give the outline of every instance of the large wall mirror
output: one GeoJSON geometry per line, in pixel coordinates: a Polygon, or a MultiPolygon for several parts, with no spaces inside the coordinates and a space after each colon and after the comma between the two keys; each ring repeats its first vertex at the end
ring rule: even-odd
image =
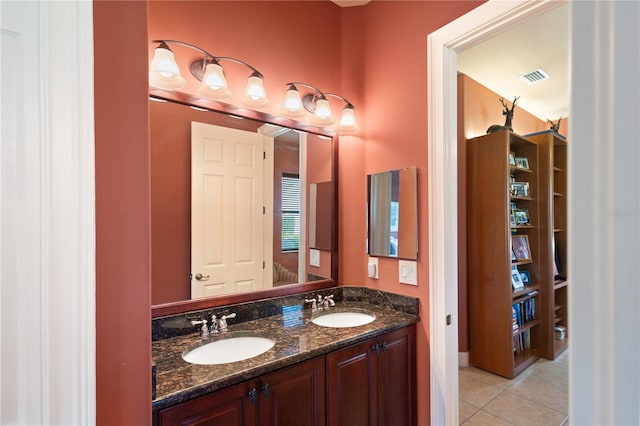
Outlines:
{"type": "Polygon", "coordinates": [[[389,171],[368,175],[367,180],[368,219],[367,240],[368,255],[379,256],[416,260],[418,255],[417,184],[417,171],[416,167],[389,171]]]}
{"type": "Polygon", "coordinates": [[[299,131],[287,126],[273,124],[275,118],[254,113],[249,119],[212,109],[207,101],[184,94],[152,91],[150,99],[152,268],[152,300],[154,316],[331,286],[337,284],[336,161],[336,137],[299,131]]]}

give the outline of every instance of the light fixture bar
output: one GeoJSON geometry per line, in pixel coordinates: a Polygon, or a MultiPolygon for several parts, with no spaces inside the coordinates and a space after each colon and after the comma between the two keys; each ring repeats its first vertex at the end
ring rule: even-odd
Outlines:
{"type": "MultiPolygon", "coordinates": [[[[266,106],[269,102],[262,81],[264,77],[257,69],[246,62],[229,56],[216,56],[193,44],[177,40],[152,40],[153,43],[159,43],[160,53],[172,60],[171,66],[175,65],[176,73],[181,77],[171,51],[167,45],[175,44],[187,47],[197,51],[203,55],[203,59],[196,60],[190,64],[190,71],[195,78],[202,82],[198,91],[204,96],[217,100],[229,98],[231,95],[220,61],[228,61],[243,65],[251,70],[242,101],[251,106],[266,106]]],[[[185,86],[184,79],[180,80],[181,86],[176,83],[164,83],[160,78],[154,78],[155,74],[150,71],[150,84],[165,90],[173,90],[185,86]]]]}

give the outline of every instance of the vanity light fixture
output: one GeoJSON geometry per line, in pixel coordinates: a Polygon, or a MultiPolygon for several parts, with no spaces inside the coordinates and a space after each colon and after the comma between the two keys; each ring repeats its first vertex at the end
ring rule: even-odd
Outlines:
{"type": "Polygon", "coordinates": [[[327,97],[334,97],[339,99],[346,103],[336,129],[342,133],[353,133],[359,130],[354,112],[354,107],[348,100],[338,94],[322,92],[316,87],[307,83],[299,82],[289,82],[287,90],[281,111],[283,115],[291,117],[300,117],[304,115],[306,110],[313,114],[311,121],[314,125],[323,126],[329,126],[334,124],[334,119],[330,104],[327,97]],[[309,88],[313,91],[301,97],[296,85],[303,86],[309,88]]]}
{"type": "Polygon", "coordinates": [[[191,74],[202,83],[197,92],[208,98],[215,100],[223,100],[231,97],[231,92],[228,86],[225,74],[219,61],[229,61],[243,65],[251,69],[252,73],[250,74],[244,94],[241,101],[249,106],[258,107],[266,106],[269,102],[263,84],[263,76],[257,69],[245,62],[236,58],[221,56],[214,56],[203,49],[190,43],[174,40],[153,40],[152,43],[159,43],[155,50],[155,54],[150,66],[149,79],[151,85],[164,90],[175,90],[186,86],[186,81],[181,74],[173,53],[168,45],[175,44],[188,47],[201,53],[203,57],[192,62],[190,66],[191,74]]]}

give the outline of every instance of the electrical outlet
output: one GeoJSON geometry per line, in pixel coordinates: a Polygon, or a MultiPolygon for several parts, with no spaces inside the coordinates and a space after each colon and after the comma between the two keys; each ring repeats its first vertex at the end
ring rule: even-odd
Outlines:
{"type": "Polygon", "coordinates": [[[378,258],[376,257],[369,257],[368,259],[368,263],[367,267],[368,277],[373,279],[377,279],[379,278],[378,271],[378,258]]]}
{"type": "Polygon", "coordinates": [[[417,262],[413,261],[399,260],[399,282],[402,283],[417,286],[417,262]]]}
{"type": "Polygon", "coordinates": [[[319,250],[315,249],[310,249],[309,254],[310,261],[309,259],[310,266],[319,267],[320,267],[320,255],[319,250]]]}

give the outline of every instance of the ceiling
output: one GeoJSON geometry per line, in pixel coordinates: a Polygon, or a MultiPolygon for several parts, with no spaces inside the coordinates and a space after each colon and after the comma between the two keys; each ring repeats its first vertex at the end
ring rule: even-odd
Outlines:
{"type": "MultiPolygon", "coordinates": [[[[569,113],[568,25],[568,8],[567,3],[538,17],[529,20],[503,33],[460,53],[458,57],[458,70],[511,102],[515,96],[520,96],[516,105],[542,120],[556,120],[561,117],[567,117],[569,113]],[[530,84],[523,81],[520,76],[541,67],[551,78],[530,84]]],[[[496,108],[501,108],[497,101],[496,108]]]]}
{"type": "MultiPolygon", "coordinates": [[[[568,25],[568,4],[564,4],[537,17],[528,20],[492,38],[458,54],[458,70],[511,102],[518,95],[517,107],[527,111],[543,121],[550,120],[556,121],[559,117],[567,117],[569,113],[568,25]],[[521,75],[534,71],[540,68],[545,71],[551,78],[530,84],[520,79],[521,75]]],[[[371,0],[330,0],[341,7],[360,6],[367,4],[371,0]]]]}

